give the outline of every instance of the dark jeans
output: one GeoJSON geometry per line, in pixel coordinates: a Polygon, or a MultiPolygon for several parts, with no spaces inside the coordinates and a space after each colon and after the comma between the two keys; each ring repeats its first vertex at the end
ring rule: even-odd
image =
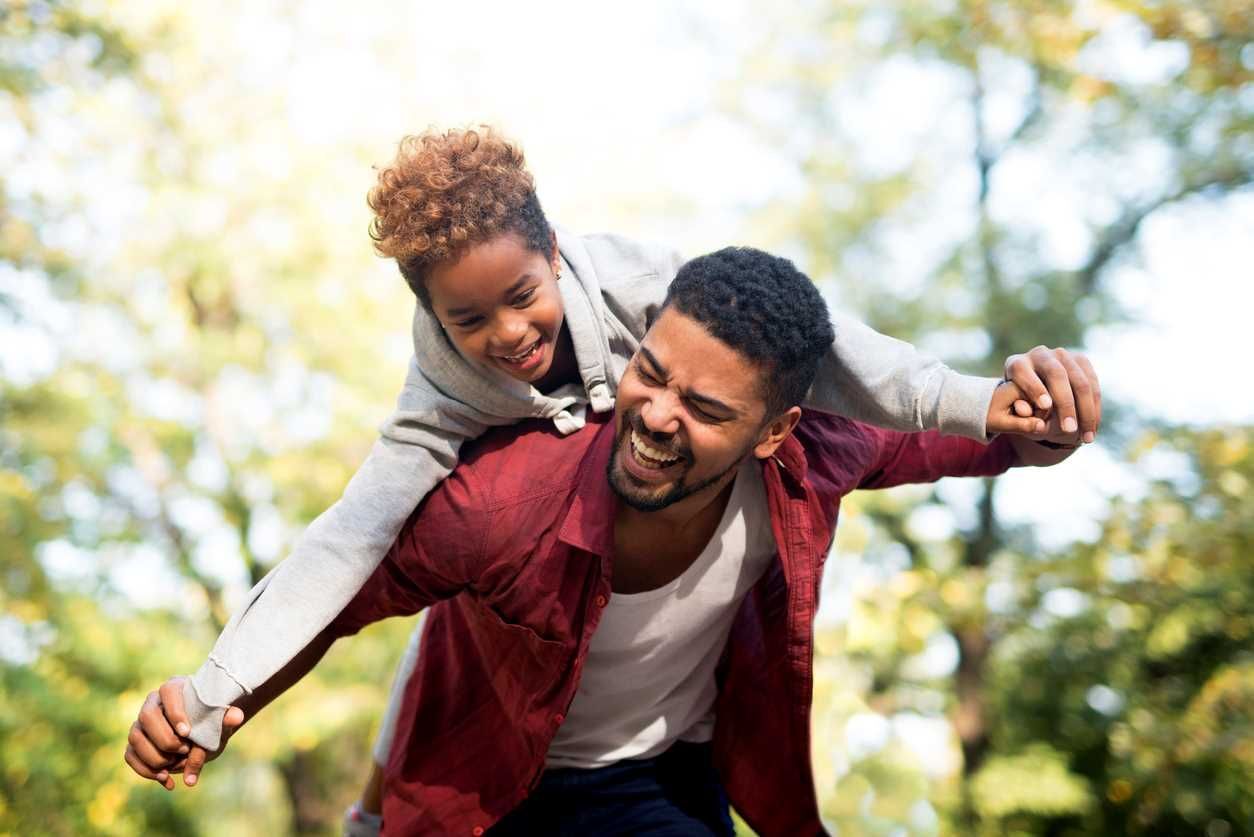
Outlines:
{"type": "Polygon", "coordinates": [[[588,770],[565,768],[547,770],[530,797],[487,832],[492,837],[521,837],[535,835],[610,837],[614,835],[734,835],[728,802],[713,765],[710,745],[678,742],[663,754],[651,759],[623,761],[607,767],[588,770]]]}

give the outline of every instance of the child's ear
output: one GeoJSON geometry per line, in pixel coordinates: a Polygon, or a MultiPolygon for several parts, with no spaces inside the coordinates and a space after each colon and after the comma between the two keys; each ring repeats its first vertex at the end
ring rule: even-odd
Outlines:
{"type": "Polygon", "coordinates": [[[551,246],[550,261],[553,272],[556,279],[560,279],[561,271],[561,260],[555,232],[551,230],[550,235],[551,246]]]}

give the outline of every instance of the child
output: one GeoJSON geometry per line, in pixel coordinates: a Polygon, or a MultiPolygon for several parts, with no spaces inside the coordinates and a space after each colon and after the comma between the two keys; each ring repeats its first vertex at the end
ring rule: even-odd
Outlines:
{"type": "MultiPolygon", "coordinates": [[[[310,526],[289,557],[261,580],[223,632],[207,662],[188,680],[184,697],[191,725],[188,738],[211,751],[218,749],[226,707],[270,678],[331,621],[372,573],[415,506],[455,466],[461,444],[492,427],[537,417],[551,419],[562,434],[581,427],[585,410],[610,411],[617,383],[681,262],[675,254],[614,236],[579,236],[549,227],[519,148],[487,129],[426,133],[403,140],[395,162],[381,172],[368,200],[376,215],[371,231],[379,254],[396,259],[404,278],[418,298],[413,325],[415,351],[396,412],[382,428],[380,439],[339,500],[310,526]]],[[[808,401],[808,406],[896,429],[936,429],[984,440],[986,432],[1039,432],[1043,423],[1012,410],[1019,390],[996,380],[965,377],[852,319],[835,317],[835,339],[808,401]]],[[[1044,392],[1034,372],[1015,383],[1025,392],[1044,392]]]]}

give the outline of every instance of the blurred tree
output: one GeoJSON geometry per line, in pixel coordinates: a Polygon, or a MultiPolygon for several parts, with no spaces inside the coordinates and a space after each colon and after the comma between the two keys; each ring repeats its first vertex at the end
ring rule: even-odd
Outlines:
{"type": "Polygon", "coordinates": [[[221,8],[126,4],[86,9],[75,3],[21,2],[0,8],[0,334],[6,348],[0,358],[0,604],[0,832],[74,834],[319,832],[333,827],[366,771],[368,729],[378,716],[403,624],[381,627],[339,654],[236,744],[201,790],[181,800],[136,779],[120,761],[126,731],[148,688],[199,663],[234,603],[281,555],[304,523],[330,504],[366,450],[404,369],[407,290],[370,252],[363,195],[372,178],[361,148],[298,143],[282,118],[281,87],[240,102],[237,93],[259,61],[284,61],[279,21],[273,48],[257,57],[230,27],[264,24],[221,8]],[[205,79],[202,68],[220,64],[241,75],[205,79]]]}
{"type": "MultiPolygon", "coordinates": [[[[962,367],[1000,376],[1002,359],[1035,344],[1081,346],[1088,328],[1123,317],[1111,280],[1130,264],[1141,231],[1156,212],[1245,190],[1254,179],[1253,16],[1247,2],[965,2],[938,4],[903,0],[890,3],[820,3],[789,7],[769,16],[761,48],[729,87],[728,105],[796,167],[797,179],[763,210],[757,228],[771,230],[779,247],[791,248],[817,279],[837,279],[847,299],[883,331],[915,339],[962,367]]],[[[1055,757],[1039,748],[1002,751],[989,763],[994,718],[989,708],[989,664],[1013,617],[990,608],[990,585],[1004,562],[1012,579],[1032,552],[1029,535],[998,524],[992,480],[973,501],[974,515],[950,509],[961,530],[940,544],[919,537],[909,524],[916,508],[936,508],[937,493],[916,491],[862,500],[860,506],[881,530],[866,548],[891,564],[905,560],[905,581],[876,618],[896,621],[896,630],[879,645],[860,649],[876,662],[870,701],[888,712],[930,706],[934,693],[903,673],[913,657],[946,633],[956,646],[949,714],[962,748],[962,780],[951,805],[965,834],[993,815],[980,775],[1048,775],[1055,757]]],[[[1090,801],[1064,763],[1052,788],[1061,814],[1088,811],[1090,801]]]]}
{"type": "MultiPolygon", "coordinates": [[[[1254,759],[1254,578],[1248,563],[1254,549],[1254,429],[1205,430],[1174,430],[1146,435],[1132,450],[1133,462],[1148,463],[1166,456],[1185,457],[1171,477],[1156,480],[1141,500],[1118,500],[1098,542],[1077,546],[1049,560],[1027,562],[1015,590],[1018,601],[990,666],[994,749],[1012,753],[1048,746],[1058,762],[1084,779],[1091,798],[1075,812],[1073,830],[1093,834],[1247,834],[1254,817],[1250,772],[1254,759]]],[[[986,810],[999,795],[1003,826],[1047,834],[1050,824],[1040,809],[1015,802],[1025,786],[1006,781],[1002,766],[991,763],[981,777],[992,793],[978,796],[986,810]]]]}

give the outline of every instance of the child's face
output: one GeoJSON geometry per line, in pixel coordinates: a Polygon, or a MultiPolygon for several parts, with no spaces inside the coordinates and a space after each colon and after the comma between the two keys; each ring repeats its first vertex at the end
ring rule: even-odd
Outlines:
{"type": "Polygon", "coordinates": [[[425,279],[431,306],[453,344],[464,357],[487,368],[497,370],[523,382],[533,383],[544,377],[552,365],[563,322],[563,306],[557,286],[557,249],[547,256],[526,248],[522,237],[509,233],[470,247],[460,258],[431,268],[425,279]]]}

